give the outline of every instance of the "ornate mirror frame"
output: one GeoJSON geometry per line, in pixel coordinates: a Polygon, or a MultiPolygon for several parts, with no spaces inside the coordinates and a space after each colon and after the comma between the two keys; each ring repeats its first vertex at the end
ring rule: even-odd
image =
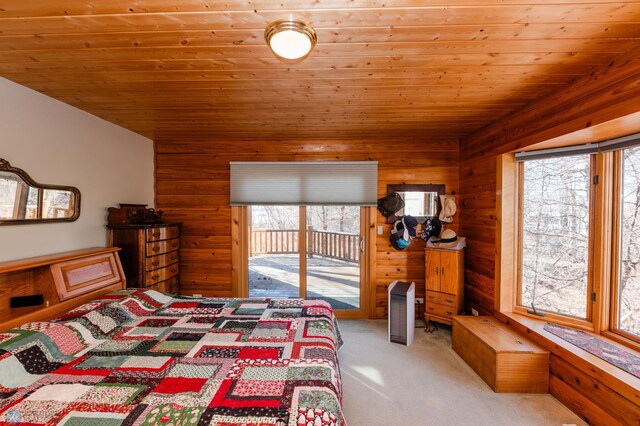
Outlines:
{"type": "Polygon", "coordinates": [[[74,196],[73,215],[68,217],[56,218],[15,219],[4,219],[0,218],[0,226],[5,225],[16,225],[42,223],[69,222],[75,221],[80,217],[81,201],[81,194],[78,188],[69,186],[41,184],[32,179],[24,170],[12,166],[7,160],[0,158],[0,172],[7,172],[15,174],[23,180],[26,184],[39,190],[58,190],[71,192],[74,196]]]}

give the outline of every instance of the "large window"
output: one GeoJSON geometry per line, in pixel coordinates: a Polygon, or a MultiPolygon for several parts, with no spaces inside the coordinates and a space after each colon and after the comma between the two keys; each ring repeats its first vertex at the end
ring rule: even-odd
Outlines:
{"type": "Polygon", "coordinates": [[[579,155],[527,161],[523,164],[522,179],[521,236],[521,266],[519,300],[521,305],[537,309],[586,319],[588,315],[589,263],[590,199],[590,155],[579,155]]]}
{"type": "Polygon", "coordinates": [[[527,315],[543,315],[546,321],[559,322],[603,334],[620,342],[640,348],[640,134],[615,140],[582,146],[517,154],[515,158],[504,155],[500,162],[501,185],[499,202],[501,219],[500,248],[500,264],[501,290],[498,302],[502,312],[510,311],[527,315]],[[517,239],[508,239],[515,234],[517,239]]]}
{"type": "Polygon", "coordinates": [[[617,274],[618,278],[614,284],[614,299],[616,303],[614,309],[614,325],[615,329],[634,336],[640,336],[640,146],[621,151],[619,162],[621,179],[618,188],[618,203],[620,212],[619,223],[619,251],[617,267],[617,274]]]}

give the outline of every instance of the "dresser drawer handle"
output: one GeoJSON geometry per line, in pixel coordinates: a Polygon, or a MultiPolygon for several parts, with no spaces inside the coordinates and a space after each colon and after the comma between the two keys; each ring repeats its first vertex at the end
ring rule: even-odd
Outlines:
{"type": "Polygon", "coordinates": [[[445,301],[449,303],[453,303],[453,300],[451,299],[445,299],[445,301]]]}
{"type": "Polygon", "coordinates": [[[170,272],[174,273],[178,270],[176,268],[172,268],[170,271],[170,272]]]}
{"type": "Polygon", "coordinates": [[[177,260],[177,255],[176,257],[175,255],[171,257],[171,260],[177,260]]]}
{"type": "Polygon", "coordinates": [[[162,249],[158,246],[154,246],[152,250],[152,251],[157,252],[161,250],[162,249]]]}
{"type": "Polygon", "coordinates": [[[158,274],[154,275],[153,274],[152,278],[154,281],[159,279],[160,277],[160,275],[156,275],[158,274]]]}
{"type": "Polygon", "coordinates": [[[157,266],[161,263],[158,261],[153,261],[152,264],[153,266],[157,266]]]}
{"type": "Polygon", "coordinates": [[[454,314],[450,311],[446,311],[446,312],[448,315],[452,315],[454,314]]]}
{"type": "Polygon", "coordinates": [[[172,243],[172,247],[175,248],[179,247],[178,246],[178,243],[172,243]]]}
{"type": "Polygon", "coordinates": [[[161,234],[159,231],[157,232],[152,233],[152,236],[155,237],[159,237],[161,234]]]}

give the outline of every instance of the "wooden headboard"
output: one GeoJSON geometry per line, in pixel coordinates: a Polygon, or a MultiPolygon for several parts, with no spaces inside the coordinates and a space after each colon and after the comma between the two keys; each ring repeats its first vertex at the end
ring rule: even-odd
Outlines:
{"type": "Polygon", "coordinates": [[[27,322],[48,320],[106,293],[126,287],[125,279],[117,252],[120,248],[113,247],[109,248],[93,248],[0,263],[0,331],[5,331],[27,322]],[[11,308],[11,297],[30,295],[43,295],[44,301],[41,305],[15,308],[11,308]]]}

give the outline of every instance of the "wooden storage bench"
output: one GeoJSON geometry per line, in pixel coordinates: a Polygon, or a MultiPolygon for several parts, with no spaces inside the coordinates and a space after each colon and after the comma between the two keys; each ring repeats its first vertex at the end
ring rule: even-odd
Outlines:
{"type": "Polygon", "coordinates": [[[483,316],[453,316],[452,346],[454,350],[496,393],[548,393],[549,381],[549,352],[519,334],[494,318],[483,316]]]}

